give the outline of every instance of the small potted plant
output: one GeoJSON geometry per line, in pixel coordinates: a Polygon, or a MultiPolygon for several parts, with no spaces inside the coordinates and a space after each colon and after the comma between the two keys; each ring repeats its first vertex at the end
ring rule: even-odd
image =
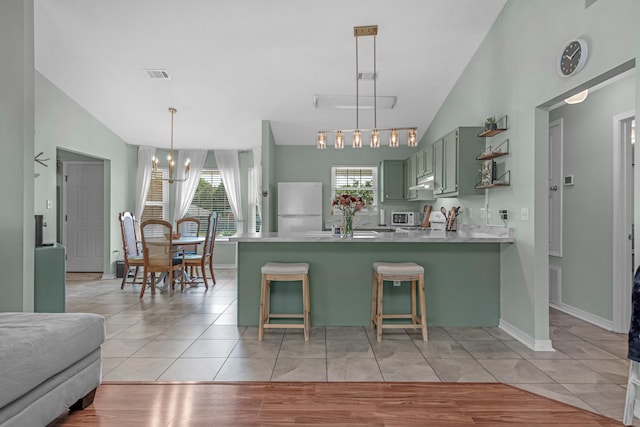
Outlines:
{"type": "Polygon", "coordinates": [[[485,122],[485,131],[492,131],[497,129],[497,122],[495,116],[490,116],[492,117],[488,117],[485,122]]]}

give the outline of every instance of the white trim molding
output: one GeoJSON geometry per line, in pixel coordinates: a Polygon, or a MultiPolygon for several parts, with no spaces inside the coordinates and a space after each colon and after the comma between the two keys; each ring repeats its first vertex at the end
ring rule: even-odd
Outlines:
{"type": "Polygon", "coordinates": [[[600,327],[609,331],[613,331],[613,323],[612,321],[593,314],[577,308],[564,303],[559,304],[550,304],[550,307],[571,315],[585,321],[600,327]]]}
{"type": "Polygon", "coordinates": [[[610,330],[623,333],[627,331],[631,317],[631,286],[634,268],[632,264],[631,243],[633,215],[633,182],[632,151],[631,146],[625,138],[622,132],[622,123],[634,117],[636,112],[632,110],[620,114],[614,115],[612,120],[613,126],[613,217],[613,275],[612,279],[613,287],[613,319],[610,330]]]}
{"type": "Polygon", "coordinates": [[[518,328],[512,325],[503,319],[500,319],[499,322],[498,327],[505,332],[513,337],[517,340],[525,345],[532,350],[537,351],[546,351],[548,352],[555,351],[552,346],[552,340],[537,340],[518,328]]]}

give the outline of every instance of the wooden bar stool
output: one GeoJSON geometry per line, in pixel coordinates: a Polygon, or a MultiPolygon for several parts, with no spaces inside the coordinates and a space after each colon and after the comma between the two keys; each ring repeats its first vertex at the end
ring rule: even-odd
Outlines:
{"type": "Polygon", "coordinates": [[[272,262],[264,264],[261,268],[262,277],[261,286],[259,329],[258,340],[262,341],[265,328],[302,328],[304,331],[304,337],[305,341],[309,341],[310,323],[310,309],[309,280],[308,275],[309,265],[306,263],[279,263],[272,262]],[[270,313],[270,299],[271,281],[300,281],[302,284],[303,314],[276,314],[270,313]],[[271,323],[270,318],[303,318],[303,324],[287,323],[271,323]]]}
{"type": "Polygon", "coordinates": [[[371,326],[376,328],[377,341],[382,341],[382,330],[389,328],[408,328],[421,329],[424,342],[428,340],[427,327],[426,304],[424,285],[424,267],[412,262],[398,263],[374,262],[373,267],[372,294],[371,317],[371,326]],[[411,314],[383,314],[383,285],[384,281],[411,281],[411,314]],[[383,324],[383,319],[411,319],[411,324],[398,323],[388,324],[383,324]],[[417,315],[417,299],[419,299],[420,309],[420,316],[417,315]],[[416,295],[416,282],[418,283],[419,295],[416,295]]]}

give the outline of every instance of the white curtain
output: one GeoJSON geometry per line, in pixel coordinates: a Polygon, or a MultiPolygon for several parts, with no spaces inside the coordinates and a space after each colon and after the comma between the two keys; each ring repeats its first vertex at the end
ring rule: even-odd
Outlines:
{"type": "Polygon", "coordinates": [[[138,162],[136,184],[136,205],[134,214],[137,224],[139,224],[141,216],[144,210],[145,204],[149,190],[152,176],[152,160],[155,155],[156,148],[147,146],[139,146],[138,153],[138,162]]]}
{"type": "Polygon", "coordinates": [[[207,150],[180,150],[178,154],[177,171],[183,170],[183,166],[188,158],[190,161],[190,172],[189,177],[186,181],[177,183],[176,194],[176,201],[174,207],[174,214],[173,219],[178,220],[185,216],[190,206],[198,186],[207,155],[207,150]]]}
{"type": "Polygon", "coordinates": [[[262,218],[262,170],[261,157],[262,150],[260,146],[252,148],[253,157],[254,179],[254,183],[256,190],[256,197],[255,201],[260,218],[262,218]]]}
{"type": "Polygon", "coordinates": [[[244,221],[241,202],[240,175],[239,159],[237,150],[215,150],[214,154],[218,168],[220,172],[221,176],[231,208],[238,224],[238,232],[244,232],[244,221]]]}

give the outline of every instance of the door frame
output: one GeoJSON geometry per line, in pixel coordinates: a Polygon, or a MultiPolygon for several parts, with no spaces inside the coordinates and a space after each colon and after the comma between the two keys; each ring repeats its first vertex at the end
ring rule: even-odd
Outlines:
{"type": "Polygon", "coordinates": [[[633,187],[633,170],[630,166],[632,161],[631,149],[622,138],[622,122],[635,116],[636,111],[632,110],[613,116],[613,207],[613,294],[613,332],[627,333],[629,327],[631,314],[631,302],[632,287],[629,279],[633,277],[633,267],[631,260],[631,246],[628,241],[632,233],[631,225],[633,221],[634,207],[631,200],[633,187]]]}
{"type": "MultiPolygon", "coordinates": [[[[62,230],[61,231],[61,242],[63,246],[67,247],[67,222],[64,218],[67,211],[67,199],[68,195],[66,178],[68,165],[98,165],[102,168],[103,180],[103,197],[104,197],[106,177],[104,166],[104,160],[96,159],[96,161],[88,161],[68,160],[62,161],[62,211],[61,213],[63,217],[60,220],[62,230]]],[[[108,242],[109,230],[103,227],[102,245],[105,246],[105,243],[108,242]]],[[[105,258],[107,254],[103,252],[103,277],[105,276],[104,267],[105,258]]],[[[106,210],[106,205],[102,207],[106,210]]],[[[66,262],[65,264],[65,272],[66,270],[66,262]]]]}
{"type": "MultiPolygon", "coordinates": [[[[564,127],[563,118],[560,118],[549,123],[549,129],[555,126],[559,126],[560,132],[558,151],[560,168],[559,173],[559,181],[558,190],[560,207],[559,208],[559,228],[560,240],[558,252],[553,252],[549,249],[549,256],[558,257],[562,258],[563,254],[563,191],[564,184],[563,186],[564,160],[564,127]]],[[[549,231],[551,231],[551,221],[549,221],[549,231]]],[[[551,171],[551,165],[549,165],[549,176],[551,171]]],[[[551,150],[549,150],[549,154],[552,155],[551,150]]]]}

